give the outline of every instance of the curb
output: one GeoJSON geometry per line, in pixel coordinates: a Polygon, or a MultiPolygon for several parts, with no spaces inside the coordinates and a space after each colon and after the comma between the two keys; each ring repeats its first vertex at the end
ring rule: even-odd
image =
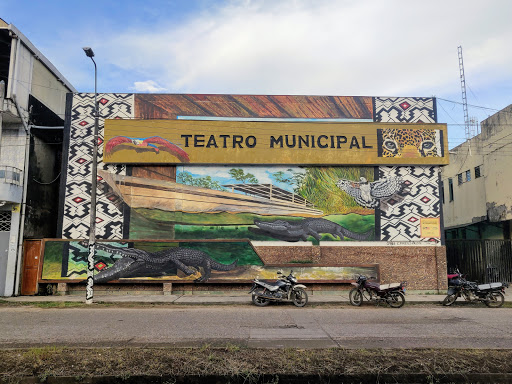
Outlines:
{"type": "MultiPolygon", "coordinates": [[[[219,300],[215,298],[197,299],[192,300],[188,299],[161,300],[157,300],[130,298],[129,300],[120,300],[112,299],[98,298],[93,301],[93,305],[128,306],[136,305],[137,306],[143,306],[147,305],[154,306],[250,306],[254,306],[250,299],[236,300],[219,300]]],[[[75,300],[65,300],[67,299],[51,300],[42,299],[38,300],[24,300],[0,299],[0,302],[8,305],[27,305],[56,307],[69,305],[71,309],[74,306],[87,305],[83,299],[75,300]]],[[[332,306],[353,307],[348,300],[310,300],[305,307],[332,306]]],[[[425,304],[438,305],[442,305],[442,300],[406,300],[405,306],[425,304]]],[[[361,307],[389,307],[384,303],[364,302],[361,307]]],[[[276,302],[269,305],[270,307],[278,305],[282,305],[294,307],[291,302],[276,302]]]]}

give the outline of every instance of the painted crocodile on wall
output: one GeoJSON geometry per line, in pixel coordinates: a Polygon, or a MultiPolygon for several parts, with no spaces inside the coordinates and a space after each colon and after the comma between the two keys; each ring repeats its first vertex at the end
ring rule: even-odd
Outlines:
{"type": "Polygon", "coordinates": [[[269,236],[284,241],[295,242],[301,240],[306,241],[308,236],[312,236],[319,241],[324,233],[328,233],[342,240],[346,237],[356,240],[368,240],[374,232],[373,230],[363,233],[356,233],[349,230],[336,223],[326,219],[320,218],[307,218],[300,221],[292,221],[278,220],[270,222],[255,220],[254,223],[258,228],[248,228],[252,232],[269,236]]]}
{"type": "Polygon", "coordinates": [[[161,276],[169,275],[170,270],[178,269],[188,276],[193,274],[198,270],[202,276],[195,280],[197,282],[205,282],[210,278],[212,270],[223,271],[229,271],[234,269],[237,265],[237,261],[227,265],[219,263],[212,259],[209,255],[202,251],[194,249],[179,247],[172,247],[152,253],[143,250],[132,248],[122,248],[100,243],[96,243],[97,250],[103,250],[113,255],[118,255],[122,256],[113,265],[107,269],[103,270],[94,276],[94,283],[103,283],[121,278],[161,276]]]}

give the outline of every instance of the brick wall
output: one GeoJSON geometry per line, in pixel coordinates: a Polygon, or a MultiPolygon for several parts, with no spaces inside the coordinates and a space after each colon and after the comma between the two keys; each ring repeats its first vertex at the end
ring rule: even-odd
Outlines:
{"type": "Polygon", "coordinates": [[[380,282],[385,284],[394,282],[407,281],[409,290],[447,290],[447,280],[446,251],[445,247],[431,246],[336,246],[321,245],[323,246],[301,247],[288,246],[290,247],[260,246],[254,247],[265,264],[282,264],[299,261],[310,261],[315,264],[326,265],[338,265],[369,264],[378,263],[380,272],[380,282]]]}

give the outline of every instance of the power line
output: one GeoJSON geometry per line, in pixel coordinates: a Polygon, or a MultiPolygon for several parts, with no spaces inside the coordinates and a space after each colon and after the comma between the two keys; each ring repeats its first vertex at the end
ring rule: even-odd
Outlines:
{"type": "MultiPolygon", "coordinates": [[[[512,114],[512,112],[506,111],[498,109],[481,106],[470,104],[466,104],[471,107],[480,109],[496,111],[502,113],[512,114]]],[[[462,105],[464,103],[451,100],[438,97],[435,98],[438,100],[440,100],[456,104],[462,105]]]]}

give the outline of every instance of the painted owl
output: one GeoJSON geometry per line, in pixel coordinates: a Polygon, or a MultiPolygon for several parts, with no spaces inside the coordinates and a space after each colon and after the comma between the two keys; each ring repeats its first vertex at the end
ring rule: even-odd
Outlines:
{"type": "Polygon", "coordinates": [[[378,157],[408,158],[437,157],[444,157],[443,138],[443,131],[430,129],[407,129],[387,128],[387,129],[377,129],[378,143],[378,157]]]}
{"type": "Polygon", "coordinates": [[[403,187],[403,180],[399,177],[392,177],[372,182],[368,182],[364,177],[361,177],[359,182],[355,182],[350,180],[342,179],[338,181],[337,186],[355,199],[358,204],[364,207],[374,209],[379,207],[380,199],[388,198],[401,191],[403,187]]]}

